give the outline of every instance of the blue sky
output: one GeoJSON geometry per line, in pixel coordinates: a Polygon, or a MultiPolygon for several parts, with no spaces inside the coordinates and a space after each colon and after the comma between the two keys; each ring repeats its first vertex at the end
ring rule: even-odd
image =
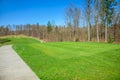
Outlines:
{"type": "Polygon", "coordinates": [[[0,25],[17,24],[33,24],[37,23],[42,24],[42,25],[47,24],[48,21],[50,21],[54,23],[55,24],[60,25],[64,25],[64,20],[65,8],[71,3],[73,3],[79,7],[83,8],[82,7],[84,4],[84,0],[0,0],[0,25]]]}

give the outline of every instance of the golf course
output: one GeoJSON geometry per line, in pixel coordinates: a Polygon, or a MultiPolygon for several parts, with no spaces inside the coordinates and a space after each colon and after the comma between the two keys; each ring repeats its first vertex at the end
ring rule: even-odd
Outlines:
{"type": "Polygon", "coordinates": [[[6,38],[1,38],[0,41],[1,42],[0,46],[11,44],[13,48],[18,54],[25,62],[35,73],[41,80],[120,80],[120,45],[118,44],[99,43],[91,42],[46,42],[40,43],[42,42],[37,39],[26,37],[4,37],[6,38]]]}

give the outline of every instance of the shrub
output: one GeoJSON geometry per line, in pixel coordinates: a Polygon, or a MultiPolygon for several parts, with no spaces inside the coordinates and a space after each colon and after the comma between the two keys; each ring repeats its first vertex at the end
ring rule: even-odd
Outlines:
{"type": "Polygon", "coordinates": [[[113,37],[109,37],[108,43],[113,43],[114,42],[114,38],[113,37]]]}
{"type": "Polygon", "coordinates": [[[80,40],[77,38],[76,37],[75,42],[78,42],[80,40]]]}

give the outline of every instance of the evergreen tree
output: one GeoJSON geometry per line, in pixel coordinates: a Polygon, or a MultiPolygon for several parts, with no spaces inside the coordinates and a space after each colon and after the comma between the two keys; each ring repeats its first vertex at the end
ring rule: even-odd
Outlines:
{"type": "Polygon", "coordinates": [[[48,33],[52,31],[52,26],[50,21],[48,21],[47,26],[47,31],[48,33]]]}
{"type": "Polygon", "coordinates": [[[112,22],[111,22],[113,17],[113,13],[115,8],[116,2],[115,0],[101,0],[101,5],[102,19],[104,20],[102,20],[105,26],[105,42],[109,41],[108,40],[107,38],[108,36],[107,32],[108,30],[108,26],[110,26],[112,22]]]}

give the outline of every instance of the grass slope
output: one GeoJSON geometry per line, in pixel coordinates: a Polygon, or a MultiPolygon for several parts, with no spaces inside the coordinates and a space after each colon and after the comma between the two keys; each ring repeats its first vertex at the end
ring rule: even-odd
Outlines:
{"type": "Polygon", "coordinates": [[[10,38],[6,38],[12,42],[9,43],[12,43],[15,50],[22,58],[40,78],[42,80],[120,80],[120,45],[114,44],[96,43],[90,43],[86,42],[82,43],[78,42],[58,42],[44,43],[40,43],[40,41],[30,38],[20,38],[8,37],[10,38]]]}

